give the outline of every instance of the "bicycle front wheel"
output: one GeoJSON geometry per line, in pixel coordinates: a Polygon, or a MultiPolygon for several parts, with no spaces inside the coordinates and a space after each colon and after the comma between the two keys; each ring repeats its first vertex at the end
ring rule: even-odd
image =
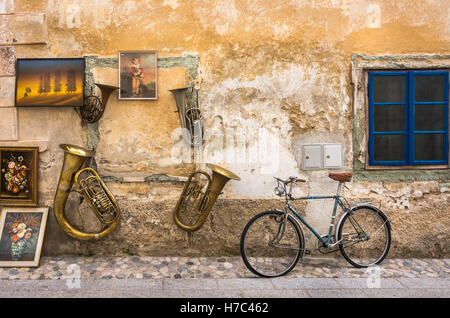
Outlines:
{"type": "Polygon", "coordinates": [[[246,226],[242,234],[240,247],[242,258],[247,268],[256,275],[263,277],[274,277],[284,275],[293,269],[304,251],[304,239],[302,231],[290,215],[285,216],[284,212],[278,211],[267,211],[259,214],[252,218],[246,226]]]}
{"type": "Polygon", "coordinates": [[[338,241],[341,241],[339,247],[342,254],[347,261],[355,267],[360,268],[368,267],[378,264],[384,260],[389,250],[391,242],[391,228],[389,220],[383,212],[371,206],[361,206],[352,210],[348,213],[344,215],[338,229],[338,241]]]}

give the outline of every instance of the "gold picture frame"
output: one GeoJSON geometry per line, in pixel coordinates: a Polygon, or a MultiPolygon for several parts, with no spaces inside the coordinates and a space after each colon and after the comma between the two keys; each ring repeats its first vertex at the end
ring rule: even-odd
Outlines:
{"type": "Polygon", "coordinates": [[[37,206],[38,202],[38,171],[39,147],[0,147],[0,206],[37,206]]]}
{"type": "Polygon", "coordinates": [[[38,267],[40,259],[45,232],[49,209],[48,207],[2,207],[0,214],[0,267],[38,267]]]}

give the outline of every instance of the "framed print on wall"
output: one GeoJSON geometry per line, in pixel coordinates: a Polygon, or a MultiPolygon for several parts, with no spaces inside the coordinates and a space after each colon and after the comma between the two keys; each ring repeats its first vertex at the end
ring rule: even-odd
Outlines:
{"type": "Polygon", "coordinates": [[[79,107],[83,105],[84,94],[85,70],[85,62],[84,58],[51,58],[47,59],[17,59],[16,66],[16,79],[15,102],[15,107],[24,106],[30,107],[35,106],[47,106],[54,107],[58,106],[79,107]]]}
{"type": "Polygon", "coordinates": [[[121,51],[119,54],[119,99],[124,100],[157,100],[157,51],[121,51]]]}
{"type": "Polygon", "coordinates": [[[0,267],[37,267],[39,263],[48,215],[49,207],[39,207],[35,208],[25,207],[4,207],[1,209],[0,224],[0,267]]]}
{"type": "Polygon", "coordinates": [[[0,206],[36,206],[38,202],[38,161],[39,147],[0,147],[0,206]]]}

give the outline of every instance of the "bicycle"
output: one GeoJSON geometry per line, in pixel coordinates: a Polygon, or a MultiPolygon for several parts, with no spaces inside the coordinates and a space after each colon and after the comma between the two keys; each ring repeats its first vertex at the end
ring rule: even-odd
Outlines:
{"type": "Polygon", "coordinates": [[[370,201],[361,202],[351,205],[340,193],[342,186],[352,178],[352,173],[329,173],[329,177],[339,183],[336,195],[320,196],[307,196],[296,198],[292,197],[293,184],[297,182],[306,182],[306,180],[290,177],[286,180],[275,178],[279,184],[275,189],[275,194],[281,197],[285,197],[286,203],[283,210],[278,209],[262,212],[254,216],[246,225],[241,236],[240,249],[242,258],[247,268],[256,275],[263,277],[275,277],[285,275],[295,267],[299,259],[303,257],[305,250],[305,241],[301,223],[318,238],[318,249],[322,252],[321,248],[330,249],[337,246],[345,259],[356,268],[363,268],[376,265],[382,262],[388,253],[391,242],[391,225],[387,216],[370,201]],[[295,200],[315,200],[317,199],[334,199],[334,206],[327,235],[320,236],[289,203],[295,200]],[[335,228],[335,221],[338,205],[342,208],[343,214],[335,228]]]}

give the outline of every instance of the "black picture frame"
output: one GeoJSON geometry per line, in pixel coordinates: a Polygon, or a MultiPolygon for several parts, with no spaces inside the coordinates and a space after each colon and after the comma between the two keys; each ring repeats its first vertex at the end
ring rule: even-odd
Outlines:
{"type": "Polygon", "coordinates": [[[82,107],[85,95],[85,58],[20,58],[16,60],[16,67],[15,94],[14,99],[15,107],[82,107]]]}

